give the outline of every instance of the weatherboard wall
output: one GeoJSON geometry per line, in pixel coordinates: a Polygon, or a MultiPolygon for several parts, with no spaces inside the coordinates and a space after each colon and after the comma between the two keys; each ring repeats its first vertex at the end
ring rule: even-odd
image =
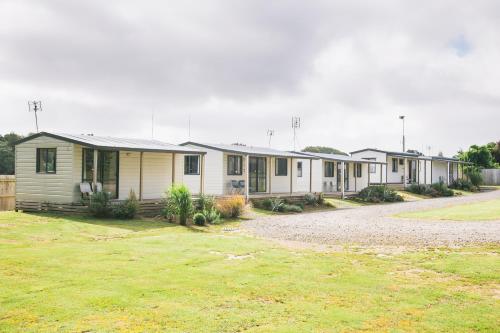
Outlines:
{"type": "Polygon", "coordinates": [[[69,203],[73,201],[75,192],[74,183],[75,178],[74,169],[75,158],[74,153],[74,144],[46,136],[40,136],[28,141],[16,145],[15,155],[16,171],[16,201],[54,202],[69,203]],[[36,173],[36,148],[56,148],[56,173],[49,174],[36,173]]]}

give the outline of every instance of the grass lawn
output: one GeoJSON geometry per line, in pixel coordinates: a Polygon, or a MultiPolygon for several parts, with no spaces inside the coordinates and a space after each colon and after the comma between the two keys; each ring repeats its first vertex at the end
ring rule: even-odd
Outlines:
{"type": "Polygon", "coordinates": [[[239,223],[217,228],[189,228],[152,220],[117,221],[14,213],[0,213],[0,332],[105,332],[116,331],[131,332],[158,331],[181,332],[293,332],[370,331],[496,331],[499,325],[500,248],[496,245],[481,248],[439,249],[385,256],[357,252],[321,253],[289,249],[233,231],[239,223]]]}
{"type": "Polygon", "coordinates": [[[443,220],[470,221],[496,220],[500,220],[500,200],[493,200],[489,201],[458,205],[442,208],[398,214],[397,217],[426,219],[443,220]]]}

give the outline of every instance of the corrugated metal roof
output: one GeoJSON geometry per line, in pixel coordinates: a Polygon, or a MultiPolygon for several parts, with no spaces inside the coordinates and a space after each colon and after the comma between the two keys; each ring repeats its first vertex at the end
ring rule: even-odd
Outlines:
{"type": "Polygon", "coordinates": [[[433,160],[442,161],[458,163],[465,164],[472,164],[474,163],[462,161],[456,158],[452,158],[440,156],[432,156],[431,159],[433,160]]]}
{"type": "Polygon", "coordinates": [[[386,164],[388,163],[382,162],[372,161],[365,159],[357,158],[349,156],[337,154],[320,153],[310,152],[302,152],[299,154],[309,155],[320,158],[325,160],[338,161],[350,162],[359,163],[363,163],[382,164],[386,164]]]}
{"type": "Polygon", "coordinates": [[[66,141],[82,145],[83,146],[97,149],[120,150],[141,151],[164,152],[193,153],[199,154],[204,152],[190,148],[177,145],[171,144],[156,140],[108,137],[90,135],[78,134],[40,132],[40,133],[27,137],[18,141],[16,144],[31,140],[40,136],[47,136],[66,141]]]}
{"type": "Polygon", "coordinates": [[[292,152],[278,150],[270,148],[249,146],[240,145],[218,144],[201,143],[189,141],[181,144],[182,145],[193,145],[202,148],[212,149],[227,152],[239,154],[259,156],[287,157],[294,158],[317,159],[313,156],[305,156],[305,155],[292,152]]]}
{"type": "Polygon", "coordinates": [[[384,150],[373,148],[367,148],[359,150],[355,151],[349,153],[352,154],[353,154],[366,151],[372,151],[384,153],[389,154],[387,155],[398,156],[416,157],[423,156],[416,153],[402,152],[397,152],[384,150]]]}

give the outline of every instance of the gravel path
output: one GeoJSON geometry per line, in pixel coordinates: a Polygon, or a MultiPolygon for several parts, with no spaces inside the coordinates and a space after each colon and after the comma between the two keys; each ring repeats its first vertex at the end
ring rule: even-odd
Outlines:
{"type": "Polygon", "coordinates": [[[491,191],[460,197],[432,199],[401,203],[369,206],[332,211],[293,215],[279,215],[260,217],[243,223],[243,228],[258,236],[283,241],[292,241],[326,245],[356,244],[368,246],[407,246],[416,247],[439,246],[457,246],[482,243],[500,243],[500,221],[472,221],[468,222],[448,221],[439,221],[395,218],[390,216],[395,214],[417,210],[436,208],[460,204],[496,199],[500,198],[500,191],[491,191]]]}

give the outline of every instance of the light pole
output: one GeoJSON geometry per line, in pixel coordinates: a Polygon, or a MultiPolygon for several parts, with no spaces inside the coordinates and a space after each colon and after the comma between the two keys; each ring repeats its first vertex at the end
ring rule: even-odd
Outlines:
{"type": "Polygon", "coordinates": [[[405,117],[404,115],[400,115],[402,116],[398,116],[400,117],[398,118],[402,120],[403,132],[403,141],[402,139],[403,152],[406,152],[405,145],[405,117]]]}

